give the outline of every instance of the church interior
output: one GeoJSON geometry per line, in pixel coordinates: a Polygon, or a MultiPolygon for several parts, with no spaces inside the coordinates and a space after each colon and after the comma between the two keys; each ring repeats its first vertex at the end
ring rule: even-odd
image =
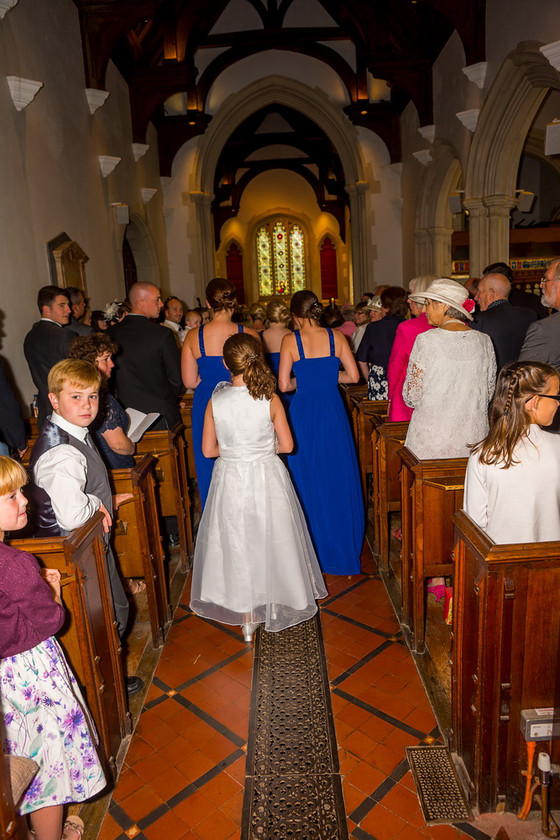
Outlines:
{"type": "MultiPolygon", "coordinates": [[[[535,292],[549,261],[560,257],[560,20],[557,0],[344,0],[0,0],[0,117],[1,361],[32,432],[34,388],[22,344],[37,315],[35,300],[41,286],[79,287],[94,310],[125,297],[133,283],[151,283],[189,308],[205,305],[205,289],[213,277],[226,277],[245,306],[310,288],[323,303],[353,304],[382,284],[407,288],[412,277],[431,274],[464,282],[493,262],[506,261],[520,289],[535,292]]],[[[14,540],[14,544],[62,570],[73,620],[61,641],[87,696],[111,785],[101,798],[70,809],[85,820],[84,840],[348,840],[525,840],[557,836],[560,804],[560,622],[560,543],[517,545],[508,555],[461,513],[465,458],[448,463],[401,459],[405,424],[385,424],[384,406],[365,402],[363,385],[342,387],[356,446],[367,515],[361,575],[326,575],[328,593],[310,632],[297,630],[276,648],[263,631],[247,646],[239,629],[200,619],[189,608],[192,558],[199,518],[188,399],[182,404],[183,427],[139,441],[135,470],[114,473],[115,492],[132,492],[134,500],[118,519],[113,545],[124,576],[147,578],[147,589],[131,598],[135,622],[127,643],[127,668],[144,679],[146,691],[126,699],[106,585],[90,583],[99,572],[99,516],[70,540],[14,540]],[[449,626],[436,599],[423,597],[426,577],[455,575],[455,591],[465,595],[449,626]],[[178,518],[178,545],[166,546],[159,535],[158,516],[178,518]],[[545,735],[531,736],[525,710],[542,717],[545,735]],[[551,756],[553,770],[536,770],[541,749],[551,756]],[[76,563],[87,572],[87,587],[73,572],[76,563]],[[423,747],[434,762],[422,776],[423,747]]],[[[4,766],[0,765],[2,837],[28,837],[15,817],[4,766]]]]}

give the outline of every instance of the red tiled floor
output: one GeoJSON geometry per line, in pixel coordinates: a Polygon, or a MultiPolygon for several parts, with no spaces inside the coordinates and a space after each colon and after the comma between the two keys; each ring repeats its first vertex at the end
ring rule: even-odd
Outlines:
{"type": "MultiPolygon", "coordinates": [[[[179,694],[168,696],[156,685],[152,684],[114,794],[114,801],[134,823],[151,813],[152,822],[142,829],[147,840],[239,840],[246,758],[233,738],[247,739],[253,656],[236,629],[225,629],[191,616],[172,626],[155,675],[173,691],[184,685],[179,694]],[[156,809],[176,796],[176,805],[157,816],[156,809]],[[185,709],[181,697],[194,706],[185,709]]],[[[320,611],[329,679],[335,680],[352,668],[356,671],[337,683],[331,694],[343,792],[351,834],[359,826],[364,839],[386,840],[463,840],[464,836],[451,826],[426,827],[410,772],[401,775],[406,746],[419,743],[419,738],[404,731],[403,726],[428,734],[437,726],[408,649],[398,641],[401,633],[381,580],[368,576],[328,577],[329,597],[320,611]],[[353,697],[380,711],[381,716],[361,707],[353,697]],[[383,784],[380,803],[370,798],[383,784]],[[399,775],[385,782],[396,771],[399,775]]],[[[120,811],[108,812],[99,835],[100,840],[115,840],[124,830],[118,823],[120,811]]],[[[363,562],[369,572],[373,572],[372,552],[365,548],[363,562]]],[[[188,583],[181,601],[188,604],[188,583]]],[[[180,606],[177,616],[186,615],[180,606]]]]}

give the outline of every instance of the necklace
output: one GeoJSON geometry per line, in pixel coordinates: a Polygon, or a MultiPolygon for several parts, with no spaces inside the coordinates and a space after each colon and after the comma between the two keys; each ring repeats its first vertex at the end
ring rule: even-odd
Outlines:
{"type": "MultiPolygon", "coordinates": [[[[464,327],[468,330],[469,329],[465,322],[460,319],[456,318],[449,318],[445,323],[440,325],[441,330],[442,329],[446,329],[450,324],[459,324],[464,327]]],[[[450,330],[453,331],[455,330],[450,330]]]]}

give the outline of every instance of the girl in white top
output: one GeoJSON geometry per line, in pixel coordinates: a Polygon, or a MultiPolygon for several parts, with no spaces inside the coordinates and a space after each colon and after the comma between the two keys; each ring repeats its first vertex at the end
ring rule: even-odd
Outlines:
{"type": "Polygon", "coordinates": [[[217,457],[207,500],[199,528],[194,558],[190,607],[197,615],[231,625],[242,625],[244,639],[249,642],[258,624],[263,622],[267,631],[278,631],[313,617],[317,609],[316,600],[327,594],[302,510],[287,471],[277,453],[291,452],[294,444],[283,407],[275,392],[276,381],[265,362],[261,342],[249,334],[239,333],[228,338],[223,347],[224,361],[232,376],[232,383],[218,383],[206,410],[202,440],[202,453],[209,458],[217,457]]]}
{"type": "Polygon", "coordinates": [[[560,436],[544,431],[552,422],[560,401],[559,393],[560,377],[555,368],[539,362],[516,362],[506,365],[500,372],[490,410],[490,430],[488,435],[474,447],[467,466],[464,501],[465,511],[494,542],[501,544],[560,540],[560,436]]]}

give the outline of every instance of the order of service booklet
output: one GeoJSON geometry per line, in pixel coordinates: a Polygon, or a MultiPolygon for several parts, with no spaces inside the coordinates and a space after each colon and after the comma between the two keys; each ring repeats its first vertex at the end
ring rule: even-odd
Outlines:
{"type": "Polygon", "coordinates": [[[155,412],[147,414],[132,408],[127,408],[126,413],[130,420],[129,428],[126,434],[129,439],[135,443],[139,441],[142,436],[146,431],[155,421],[160,415],[159,413],[155,412]]]}

